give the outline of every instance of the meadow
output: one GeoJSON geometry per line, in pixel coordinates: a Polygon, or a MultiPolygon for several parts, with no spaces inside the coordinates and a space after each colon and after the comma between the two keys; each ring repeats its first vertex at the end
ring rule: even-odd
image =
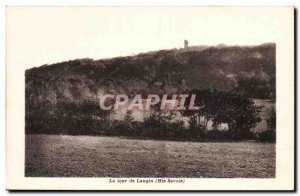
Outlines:
{"type": "Polygon", "coordinates": [[[116,137],[80,136],[54,135],[28,135],[26,137],[25,164],[25,176],[30,177],[165,177],[210,178],[275,178],[275,159],[276,155],[274,143],[264,143],[252,141],[234,142],[221,142],[217,143],[209,142],[204,143],[196,142],[161,141],[132,139],[116,137]]]}

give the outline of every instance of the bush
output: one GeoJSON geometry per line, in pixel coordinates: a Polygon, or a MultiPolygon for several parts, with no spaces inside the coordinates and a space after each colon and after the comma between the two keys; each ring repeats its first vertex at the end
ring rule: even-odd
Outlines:
{"type": "Polygon", "coordinates": [[[276,132],[272,130],[267,130],[267,131],[260,133],[258,137],[260,141],[267,142],[276,142],[276,132]]]}

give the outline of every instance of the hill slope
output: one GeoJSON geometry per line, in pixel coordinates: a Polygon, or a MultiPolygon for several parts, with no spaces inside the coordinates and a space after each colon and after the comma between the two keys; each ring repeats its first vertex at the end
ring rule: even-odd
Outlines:
{"type": "Polygon", "coordinates": [[[245,47],[234,46],[230,47],[209,47],[203,50],[181,49],[164,50],[140,54],[135,56],[121,57],[100,60],[82,59],[69,61],[48,65],[44,65],[39,67],[26,70],[26,104],[42,104],[46,103],[53,106],[62,101],[79,104],[83,101],[89,100],[98,101],[98,96],[105,92],[133,94],[137,93],[141,94],[154,93],[175,93],[196,88],[210,90],[214,89],[223,90],[228,90],[236,88],[254,98],[275,98],[275,44],[264,44],[264,45],[245,47]]]}

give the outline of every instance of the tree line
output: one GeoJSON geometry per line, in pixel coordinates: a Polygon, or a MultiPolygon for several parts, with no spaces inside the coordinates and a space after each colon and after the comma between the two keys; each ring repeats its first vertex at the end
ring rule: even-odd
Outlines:
{"type": "Polygon", "coordinates": [[[234,90],[226,91],[210,90],[199,90],[195,89],[189,92],[191,94],[196,94],[196,105],[201,106],[199,110],[191,110],[180,111],[180,118],[176,118],[177,111],[162,111],[158,109],[154,109],[149,116],[140,121],[136,121],[133,117],[132,111],[128,110],[125,115],[123,120],[118,120],[112,117],[114,111],[101,110],[98,102],[88,101],[78,104],[62,101],[54,105],[46,101],[42,103],[32,103],[26,102],[25,129],[27,134],[58,134],[81,135],[95,135],[122,136],[140,138],[145,138],[178,140],[213,141],[234,141],[246,139],[259,139],[263,141],[270,141],[274,142],[276,137],[276,113],[274,108],[270,110],[267,120],[268,127],[266,131],[260,134],[255,134],[252,130],[258,122],[262,120],[260,114],[262,107],[256,106],[251,98],[247,95],[234,90]],[[228,124],[228,130],[219,130],[220,124],[228,124]],[[213,130],[208,131],[208,121],[213,122],[213,130]],[[187,123],[183,120],[187,118],[187,123]]]}

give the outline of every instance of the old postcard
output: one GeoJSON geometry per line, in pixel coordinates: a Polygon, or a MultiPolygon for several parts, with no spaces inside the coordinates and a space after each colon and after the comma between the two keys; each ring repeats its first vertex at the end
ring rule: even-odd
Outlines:
{"type": "Polygon", "coordinates": [[[6,54],[7,102],[6,159],[7,189],[12,190],[206,190],[294,190],[294,23],[294,7],[16,7],[6,7],[6,54]]]}

